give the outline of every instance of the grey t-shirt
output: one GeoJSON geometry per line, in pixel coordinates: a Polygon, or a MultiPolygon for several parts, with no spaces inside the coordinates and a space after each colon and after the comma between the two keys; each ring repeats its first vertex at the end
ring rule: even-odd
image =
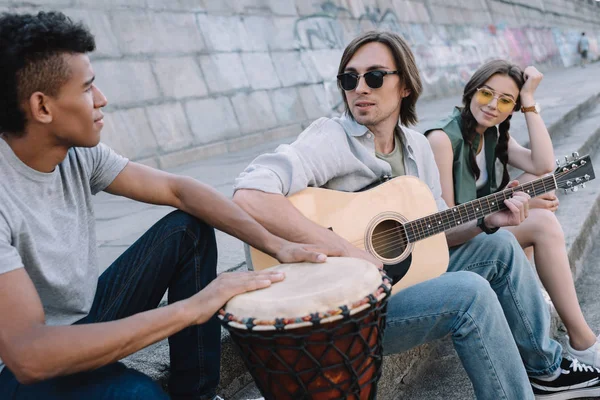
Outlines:
{"type": "MultiPolygon", "coordinates": [[[[0,274],[21,268],[25,269],[34,284],[43,304],[47,325],[69,325],[87,315],[94,299],[99,271],[94,216],[91,196],[103,190],[111,183],[127,164],[128,160],[118,155],[103,143],[93,148],[71,148],[65,159],[50,173],[42,173],[29,167],[20,160],[4,140],[0,137],[0,274]]],[[[0,371],[5,367],[0,359],[0,371]]]]}

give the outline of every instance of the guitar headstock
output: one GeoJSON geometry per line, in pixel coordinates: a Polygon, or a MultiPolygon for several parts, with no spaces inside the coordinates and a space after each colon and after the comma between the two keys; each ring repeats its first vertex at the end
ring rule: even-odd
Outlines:
{"type": "Polygon", "coordinates": [[[565,163],[560,164],[558,159],[556,162],[559,166],[555,170],[554,175],[558,189],[564,189],[565,193],[572,192],[576,192],[580,187],[584,189],[586,182],[594,179],[595,175],[591,160],[589,155],[582,156],[580,157],[578,153],[574,152],[571,157],[565,156],[565,163]]]}

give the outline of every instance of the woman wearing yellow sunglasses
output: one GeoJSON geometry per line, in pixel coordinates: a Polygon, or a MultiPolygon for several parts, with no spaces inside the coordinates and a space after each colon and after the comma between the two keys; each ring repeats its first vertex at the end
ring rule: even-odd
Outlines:
{"type": "MultiPolygon", "coordinates": [[[[487,195],[505,187],[510,181],[507,164],[526,172],[516,179],[524,183],[554,170],[554,154],[550,137],[533,94],[544,76],[534,67],[530,66],[523,71],[515,65],[503,60],[494,60],[485,64],[477,70],[466,85],[463,94],[463,107],[457,107],[450,116],[425,132],[431,145],[440,174],[443,198],[450,207],[487,195]],[[514,111],[524,112],[529,133],[530,149],[521,146],[509,135],[510,121],[514,111]],[[495,171],[496,158],[503,164],[502,180],[497,183],[495,171]]],[[[566,346],[567,353],[585,363],[600,368],[600,342],[584,319],[576,294],[567,256],[563,231],[554,213],[560,203],[553,192],[531,200],[529,215],[520,225],[508,228],[529,254],[532,246],[538,274],[569,334],[569,340],[566,346]]],[[[487,233],[494,233],[482,223],[480,228],[487,233]]]]}

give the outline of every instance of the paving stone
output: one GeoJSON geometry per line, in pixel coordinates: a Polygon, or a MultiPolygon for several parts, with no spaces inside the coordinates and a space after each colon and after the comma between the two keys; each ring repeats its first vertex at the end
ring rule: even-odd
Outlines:
{"type": "Polygon", "coordinates": [[[300,48],[300,44],[295,35],[295,29],[298,19],[294,17],[279,17],[273,19],[273,32],[274,32],[269,41],[269,48],[272,50],[292,50],[300,48]]]}
{"type": "Polygon", "coordinates": [[[219,97],[206,99],[189,101],[185,103],[185,109],[195,140],[196,144],[206,144],[233,137],[239,136],[240,128],[230,100],[226,97],[219,97]]]}
{"type": "Polygon", "coordinates": [[[318,84],[314,85],[304,86],[298,88],[299,93],[302,100],[303,107],[309,119],[316,119],[330,114],[332,110],[328,97],[323,84],[318,84]]]}
{"type": "Polygon", "coordinates": [[[239,53],[215,53],[215,54],[199,57],[201,65],[210,93],[222,93],[243,88],[248,88],[250,85],[242,64],[242,60],[239,53]]]}
{"type": "Polygon", "coordinates": [[[150,106],[146,109],[149,121],[160,151],[167,152],[181,149],[191,145],[194,139],[188,124],[183,107],[180,103],[169,103],[155,106],[150,106]]]}
{"type": "Polygon", "coordinates": [[[278,122],[282,124],[288,124],[303,121],[307,119],[306,113],[303,106],[302,100],[298,92],[297,88],[285,88],[281,89],[275,90],[269,92],[274,111],[278,122]]]}
{"type": "Polygon", "coordinates": [[[268,0],[270,7],[272,13],[278,15],[294,15],[292,16],[298,15],[296,8],[295,0],[268,0]]]}
{"type": "Polygon", "coordinates": [[[226,142],[222,141],[219,142],[198,146],[159,156],[158,161],[161,169],[168,169],[195,162],[212,157],[221,155],[227,152],[228,148],[226,142]]]}
{"type": "Polygon", "coordinates": [[[269,53],[242,53],[242,62],[250,85],[253,90],[270,89],[281,87],[281,83],[278,77],[270,55],[269,53]]]}
{"type": "MultiPolygon", "coordinates": [[[[242,150],[256,147],[259,143],[267,143],[280,140],[286,138],[296,137],[303,130],[301,124],[291,124],[293,125],[280,126],[266,131],[262,131],[258,133],[244,136],[239,138],[231,139],[227,141],[227,152],[238,152],[242,150]]],[[[245,163],[241,163],[243,164],[233,168],[238,171],[242,171],[246,167],[245,163]]],[[[230,190],[233,184],[233,181],[231,181],[230,190]]]]}
{"type": "Polygon", "coordinates": [[[223,16],[203,14],[197,15],[197,22],[200,29],[206,42],[207,49],[211,51],[238,51],[243,50],[242,40],[245,31],[240,16],[223,16]]]}
{"type": "Polygon", "coordinates": [[[244,35],[241,41],[242,51],[265,51],[269,50],[269,45],[274,37],[278,34],[275,27],[272,16],[245,16],[242,21],[244,33],[244,35]]]}
{"type": "MultiPolygon", "coordinates": [[[[98,249],[98,257],[99,273],[100,275],[121,255],[130,247],[122,244],[122,246],[100,246],[98,249]]],[[[168,356],[164,358],[165,361],[169,360],[168,356]]]]}
{"type": "Polygon", "coordinates": [[[351,40],[359,32],[358,25],[358,20],[345,18],[340,19],[327,14],[320,14],[310,17],[300,18],[294,22],[294,38],[299,47],[303,49],[324,49],[343,48],[347,41],[351,40]],[[345,23],[353,26],[352,32],[346,39],[345,31],[346,33],[345,23]]]}
{"type": "Polygon", "coordinates": [[[93,62],[93,67],[95,71],[97,85],[103,92],[108,99],[109,103],[123,105],[142,102],[159,98],[160,96],[158,87],[149,62],[144,61],[106,60],[99,60],[93,62]]]}
{"type": "Polygon", "coordinates": [[[292,51],[294,52],[275,52],[271,55],[278,77],[284,86],[292,86],[305,83],[310,81],[311,77],[301,60],[300,52],[292,51]]]}
{"type": "Polygon", "coordinates": [[[339,65],[343,51],[340,49],[330,49],[328,50],[310,50],[302,52],[301,55],[302,62],[311,77],[306,83],[316,83],[325,81],[332,82],[336,81],[339,65]]]}
{"type": "Polygon", "coordinates": [[[321,7],[320,7],[318,2],[313,2],[302,0],[296,0],[296,9],[299,15],[303,16],[312,15],[321,11],[322,11],[321,7]]]}
{"type": "Polygon", "coordinates": [[[102,132],[102,140],[108,145],[124,156],[133,159],[148,157],[156,153],[158,145],[150,127],[148,117],[144,108],[136,108],[132,109],[114,111],[110,113],[106,112],[104,117],[105,125],[102,132]]]}
{"type": "MultiPolygon", "coordinates": [[[[98,9],[99,8],[110,10],[117,8],[118,9],[125,9],[138,8],[142,9],[146,7],[146,0],[104,0],[100,1],[96,0],[72,0],[72,4],[75,6],[80,6],[86,8],[98,9]]],[[[45,0],[44,3],[48,3],[45,0]]]]}
{"type": "Polygon", "coordinates": [[[393,10],[395,11],[395,15],[399,21],[417,23],[430,23],[431,21],[426,5],[422,2],[405,0],[393,0],[393,10]]]}
{"type": "Polygon", "coordinates": [[[119,38],[119,43],[123,52],[127,54],[185,53],[198,52],[204,50],[204,42],[196,24],[195,16],[191,14],[145,11],[123,11],[112,12],[112,24],[115,35],[119,38]]]}
{"type": "Polygon", "coordinates": [[[195,57],[183,57],[179,58],[167,57],[154,59],[153,66],[159,85],[164,96],[171,97],[178,99],[189,97],[204,97],[208,92],[202,72],[195,57]]]}
{"type": "Polygon", "coordinates": [[[209,14],[233,14],[237,8],[236,4],[238,0],[203,0],[204,7],[209,14]]]}
{"type": "Polygon", "coordinates": [[[277,124],[277,121],[267,92],[261,91],[256,91],[249,94],[240,93],[232,97],[232,103],[239,121],[242,133],[254,132],[260,130],[272,128],[277,124]]]}
{"type": "Polygon", "coordinates": [[[68,16],[75,21],[82,21],[89,29],[95,37],[96,47],[93,57],[119,57],[121,54],[117,37],[114,34],[108,14],[105,12],[97,10],[77,9],[67,9],[62,11],[68,16]]]}
{"type": "Polygon", "coordinates": [[[368,10],[372,10],[377,8],[377,0],[346,0],[347,8],[351,13],[353,17],[358,19],[366,14],[368,10]]]}
{"type": "Polygon", "coordinates": [[[159,220],[173,210],[172,208],[155,206],[138,213],[128,215],[117,220],[101,221],[97,221],[97,240],[100,242],[106,242],[121,239],[127,237],[131,237],[131,244],[140,236],[159,220]]]}
{"type": "Polygon", "coordinates": [[[161,0],[146,0],[146,4],[149,9],[154,10],[168,11],[172,10],[181,11],[186,11],[197,12],[206,11],[206,8],[202,0],[171,0],[167,1],[161,0]]]}

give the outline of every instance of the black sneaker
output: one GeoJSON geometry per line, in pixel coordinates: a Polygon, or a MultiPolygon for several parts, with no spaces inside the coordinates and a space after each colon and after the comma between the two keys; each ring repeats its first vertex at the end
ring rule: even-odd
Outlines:
{"type": "Polygon", "coordinates": [[[561,373],[554,381],[546,381],[530,377],[530,380],[533,390],[536,399],[559,400],[573,399],[600,396],[600,369],[595,368],[585,364],[580,363],[577,359],[563,358],[561,365],[561,373]]]}

